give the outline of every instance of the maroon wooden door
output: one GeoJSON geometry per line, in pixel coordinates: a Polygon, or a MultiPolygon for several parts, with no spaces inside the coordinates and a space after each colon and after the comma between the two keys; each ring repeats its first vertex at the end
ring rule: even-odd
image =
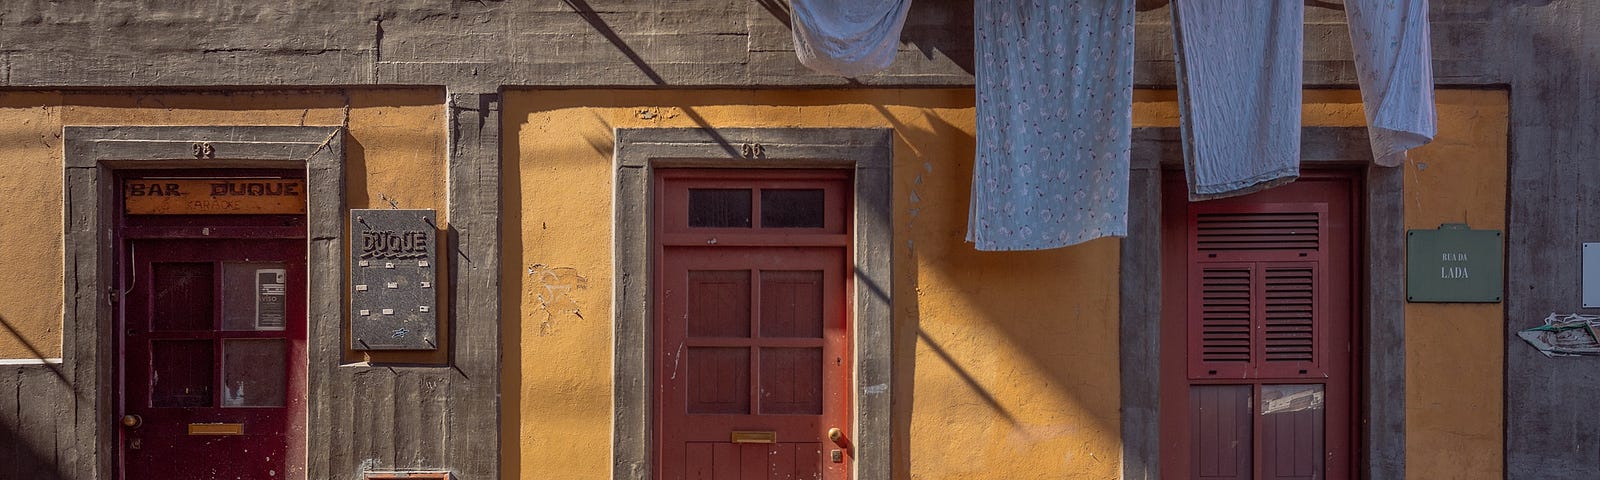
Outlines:
{"type": "Polygon", "coordinates": [[[305,240],[168,240],[128,240],[124,257],[129,260],[123,282],[121,361],[121,462],[123,479],[260,479],[303,478],[306,308],[305,240]]]}
{"type": "Polygon", "coordinates": [[[1195,203],[1187,202],[1181,175],[1165,185],[1162,362],[1162,470],[1164,478],[1219,479],[1349,479],[1354,465],[1354,387],[1352,380],[1356,301],[1351,284],[1354,277],[1355,183],[1351,176],[1309,173],[1295,183],[1247,196],[1195,203]]]}
{"type": "Polygon", "coordinates": [[[849,468],[851,358],[849,352],[847,229],[845,219],[847,177],[829,172],[666,171],[658,183],[657,287],[655,297],[656,466],[658,478],[674,480],[847,479],[849,468]]]}

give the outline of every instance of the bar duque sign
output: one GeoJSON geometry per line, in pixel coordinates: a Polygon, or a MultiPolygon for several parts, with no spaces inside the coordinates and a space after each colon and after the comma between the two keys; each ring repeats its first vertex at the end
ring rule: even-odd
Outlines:
{"type": "Polygon", "coordinates": [[[1413,302],[1497,303],[1503,300],[1503,233],[1498,230],[1472,230],[1465,224],[1445,224],[1434,230],[1410,230],[1407,234],[1407,300],[1413,302]]]}
{"type": "Polygon", "coordinates": [[[251,214],[304,214],[306,209],[304,180],[288,178],[181,178],[163,179],[140,178],[124,180],[122,188],[125,213],[136,215],[251,214]]]}

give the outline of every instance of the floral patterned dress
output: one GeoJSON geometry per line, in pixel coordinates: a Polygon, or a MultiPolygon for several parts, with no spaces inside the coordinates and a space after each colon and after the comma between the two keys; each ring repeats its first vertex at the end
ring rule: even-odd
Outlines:
{"type": "Polygon", "coordinates": [[[977,103],[976,150],[967,240],[983,251],[1036,250],[1067,246],[1107,236],[1125,236],[1127,227],[1133,72],[1133,0],[985,0],[975,2],[975,67],[977,103]]]}

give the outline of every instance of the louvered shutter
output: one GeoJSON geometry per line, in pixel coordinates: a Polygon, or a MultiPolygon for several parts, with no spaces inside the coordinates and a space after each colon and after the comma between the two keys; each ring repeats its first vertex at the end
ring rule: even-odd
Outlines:
{"type": "Polygon", "coordinates": [[[1321,304],[1325,255],[1322,235],[1326,230],[1326,205],[1319,203],[1223,205],[1199,204],[1190,205],[1188,344],[1192,353],[1189,357],[1189,376],[1194,379],[1319,378],[1326,376],[1322,360],[1326,346],[1325,306],[1321,304]]]}

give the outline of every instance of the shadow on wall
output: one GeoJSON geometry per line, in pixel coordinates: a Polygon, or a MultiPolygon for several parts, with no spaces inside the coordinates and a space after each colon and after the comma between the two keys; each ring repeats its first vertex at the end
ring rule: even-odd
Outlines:
{"type": "MultiPolygon", "coordinates": [[[[5,458],[0,464],[0,478],[49,480],[70,478],[58,463],[59,453],[52,444],[47,450],[40,440],[56,441],[53,420],[40,422],[47,431],[39,432],[36,424],[33,430],[23,430],[19,417],[24,414],[24,410],[0,400],[0,408],[8,408],[6,412],[0,414],[0,452],[4,452],[5,458]]],[[[13,380],[27,375],[19,369],[6,368],[0,375],[10,377],[0,381],[0,388],[22,386],[11,384],[13,380]]],[[[0,395],[16,397],[16,392],[0,391],[0,395]]]]}
{"type": "MultiPolygon", "coordinates": [[[[60,363],[46,363],[41,365],[8,366],[0,367],[0,479],[64,479],[69,477],[60,463],[63,449],[75,447],[71,440],[58,438],[61,432],[72,432],[73,391],[60,363]]],[[[41,352],[17,331],[10,321],[0,315],[0,328],[14,337],[38,359],[44,358],[41,352]]]]}
{"type": "MultiPolygon", "coordinates": [[[[38,347],[31,342],[8,320],[4,316],[0,316],[0,329],[2,329],[29,352],[32,359],[44,360],[48,358],[38,347]]],[[[42,366],[49,369],[58,380],[63,384],[70,384],[60,363],[46,363],[42,366]]]]}
{"type": "MultiPolygon", "coordinates": [[[[1039,252],[982,253],[963,241],[972,169],[971,91],[962,89],[906,91],[866,90],[775,91],[713,90],[663,93],[659,91],[573,90],[558,92],[508,92],[505,137],[503,151],[505,179],[521,179],[528,174],[522,145],[530,131],[540,132],[538,158],[575,155],[597,163],[611,159],[613,127],[889,127],[895,130],[894,192],[891,216],[894,220],[893,453],[897,478],[910,478],[913,449],[920,455],[919,468],[956,473],[938,465],[993,469],[999,473],[1042,466],[1057,470],[1060,464],[1020,466],[993,454],[1014,450],[1020,455],[1068,455],[1072,471],[1114,471],[1118,408],[1115,240],[1103,240],[1080,247],[1039,252]],[[558,121],[565,140],[548,137],[547,124],[529,125],[535,116],[538,122],[558,121]],[[959,433],[952,441],[937,440],[940,435],[959,433]],[[960,459],[942,457],[965,450],[960,459]]],[[[524,263],[551,259],[520,258],[542,237],[540,222],[517,210],[527,192],[515,187],[504,189],[505,318],[526,317],[517,283],[524,263]]],[[[534,420],[518,418],[525,380],[519,368],[525,355],[538,355],[521,343],[525,322],[507,321],[503,331],[505,355],[503,418],[508,426],[534,420]]],[[[519,471],[518,429],[505,429],[504,471],[519,471]]],[[[589,382],[589,378],[553,379],[559,384],[589,382]]]]}

